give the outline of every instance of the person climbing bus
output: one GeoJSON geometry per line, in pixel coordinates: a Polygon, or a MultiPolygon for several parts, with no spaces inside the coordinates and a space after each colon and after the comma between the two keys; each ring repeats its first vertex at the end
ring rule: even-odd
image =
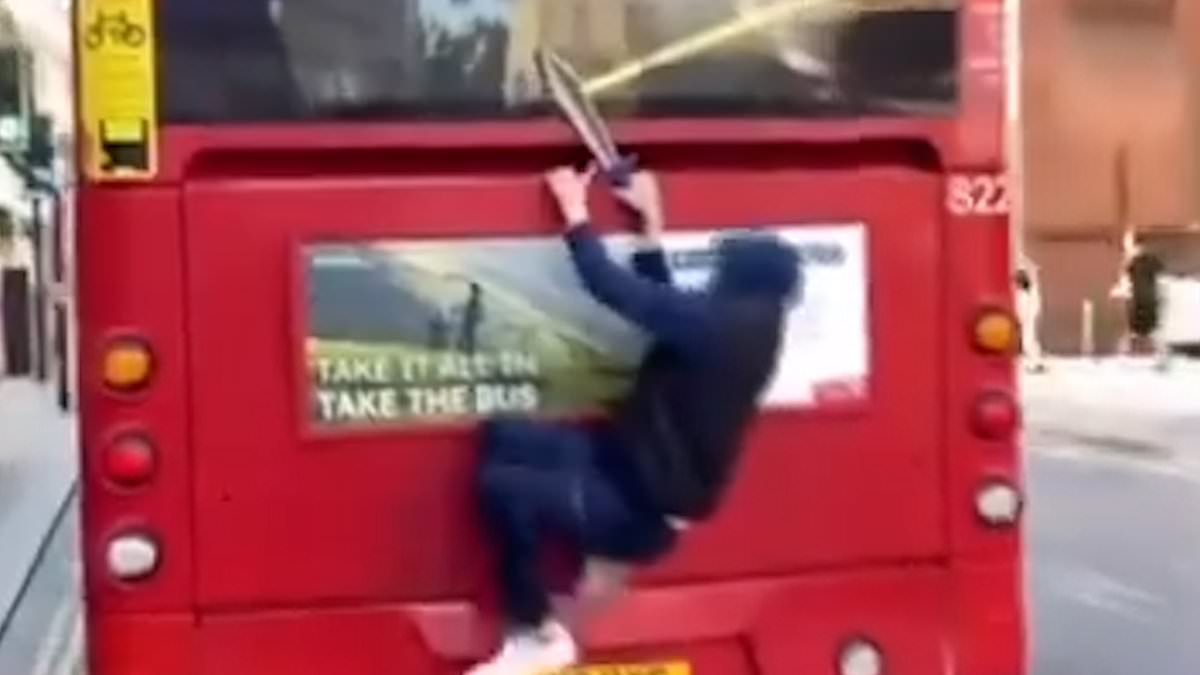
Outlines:
{"type": "Polygon", "coordinates": [[[487,421],[483,429],[479,489],[485,521],[499,551],[499,579],[510,632],[495,657],[471,670],[470,675],[531,675],[574,664],[579,652],[567,627],[553,615],[550,596],[538,571],[538,540],[550,531],[565,536],[581,550],[586,564],[576,593],[586,602],[619,588],[629,565],[654,562],[672,550],[683,531],[715,514],[736,472],[744,433],[776,368],[788,309],[797,299],[803,285],[798,252],[771,234],[728,235],[718,246],[713,279],[704,292],[685,292],[675,287],[659,240],[664,222],[658,183],[651,173],[635,173],[628,188],[615,190],[617,197],[640,217],[644,239],[630,272],[614,263],[591,225],[586,195],[594,172],[560,167],[546,177],[566,225],[566,243],[582,284],[595,299],[648,334],[652,342],[638,370],[632,390],[610,420],[591,427],[506,418],[487,421]]]}

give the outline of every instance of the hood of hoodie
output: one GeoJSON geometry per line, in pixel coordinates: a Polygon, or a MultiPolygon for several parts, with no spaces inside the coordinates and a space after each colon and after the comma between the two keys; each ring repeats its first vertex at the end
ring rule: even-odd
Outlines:
{"type": "Polygon", "coordinates": [[[752,296],[784,301],[797,301],[802,298],[804,282],[799,251],[775,235],[754,233],[729,236],[719,243],[717,251],[717,268],[711,289],[714,294],[729,296],[752,296]]]}

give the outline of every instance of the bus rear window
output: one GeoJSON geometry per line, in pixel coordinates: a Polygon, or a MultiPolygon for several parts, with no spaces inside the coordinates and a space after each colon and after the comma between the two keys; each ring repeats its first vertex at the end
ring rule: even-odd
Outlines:
{"type": "Polygon", "coordinates": [[[856,0],[169,0],[160,4],[163,108],[167,121],[189,123],[330,119],[519,118],[547,112],[532,55],[543,44],[554,48],[577,67],[608,113],[620,116],[732,117],[891,114],[948,114],[957,100],[957,0],[912,0],[899,9],[871,9],[856,0]]]}

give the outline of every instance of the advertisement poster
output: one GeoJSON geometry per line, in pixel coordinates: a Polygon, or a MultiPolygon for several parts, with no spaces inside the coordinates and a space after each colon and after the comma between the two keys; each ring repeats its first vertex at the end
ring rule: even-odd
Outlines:
{"type": "MultiPolygon", "coordinates": [[[[581,286],[560,237],[458,240],[406,240],[307,245],[303,252],[307,278],[307,359],[312,423],[321,427],[430,424],[469,420],[501,413],[564,415],[603,411],[625,393],[647,341],[640,331],[593,301],[581,286]]],[[[800,249],[807,286],[803,301],[789,315],[783,358],[765,403],[770,406],[797,407],[817,405],[830,396],[843,400],[866,396],[869,343],[865,228],[860,225],[777,227],[775,232],[800,249]]],[[[703,288],[711,272],[713,232],[668,235],[665,243],[677,286],[688,289],[703,288]]],[[[628,265],[633,240],[615,236],[605,241],[614,259],[628,265]]]]}

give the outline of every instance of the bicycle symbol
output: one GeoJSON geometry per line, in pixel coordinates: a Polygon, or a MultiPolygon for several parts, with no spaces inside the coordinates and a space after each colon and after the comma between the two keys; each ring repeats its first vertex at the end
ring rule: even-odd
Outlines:
{"type": "Polygon", "coordinates": [[[132,48],[136,48],[145,44],[147,37],[146,29],[130,20],[125,10],[112,14],[98,12],[94,20],[87,27],[85,37],[85,44],[88,49],[93,50],[104,47],[110,40],[113,44],[132,48]]]}

